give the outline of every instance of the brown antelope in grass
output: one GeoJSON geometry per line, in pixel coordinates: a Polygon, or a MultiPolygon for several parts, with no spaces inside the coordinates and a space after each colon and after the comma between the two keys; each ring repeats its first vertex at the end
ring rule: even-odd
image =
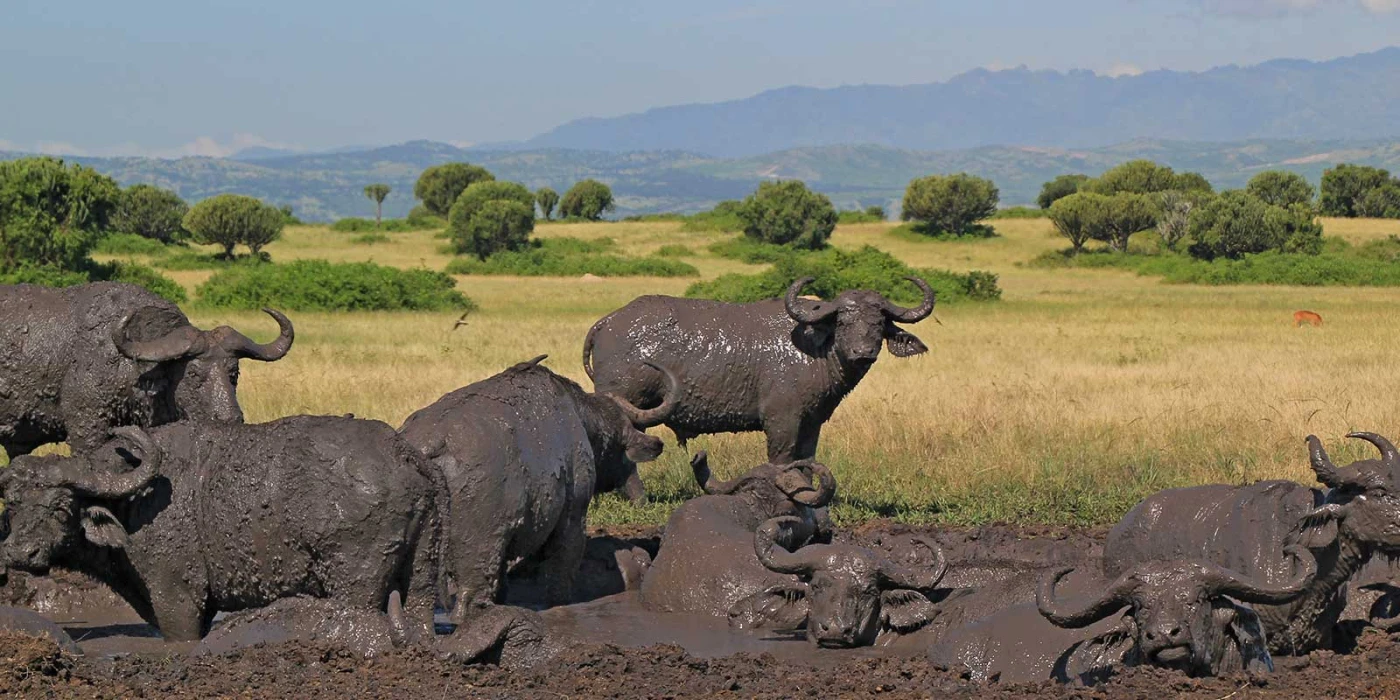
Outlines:
{"type": "Polygon", "coordinates": [[[1323,319],[1319,314],[1311,311],[1299,310],[1294,313],[1293,316],[1295,327],[1299,327],[1306,322],[1314,327],[1323,325],[1323,319]]]}

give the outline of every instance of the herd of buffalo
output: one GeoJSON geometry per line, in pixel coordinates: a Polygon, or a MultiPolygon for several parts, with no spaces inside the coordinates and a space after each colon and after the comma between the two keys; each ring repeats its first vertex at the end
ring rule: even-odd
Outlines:
{"type": "MultiPolygon", "coordinates": [[[[367,652],[425,643],[454,658],[524,666],[547,657],[559,647],[540,611],[506,604],[510,573],[527,568],[544,584],[543,606],[567,605],[588,546],[586,515],[595,495],[616,490],[637,502],[647,498],[636,465],[659,457],[664,444],[645,429],[666,425],[680,440],[720,432],[764,431],[769,461],[728,482],[713,477],[704,451],[691,458],[701,495],[674,510],[654,557],[642,552],[623,566],[628,595],[644,610],[724,619],[735,633],[802,634],[817,648],[875,646],[920,650],[936,663],[982,679],[1093,682],[1126,665],[1155,664],[1197,675],[1272,671],[1274,657],[1330,648],[1354,575],[1375,555],[1400,557],[1400,453],[1379,434],[1352,433],[1378,447],[1381,457],[1338,468],[1312,435],[1306,445],[1320,489],[1286,481],[1173,489],[1148,497],[1108,533],[1100,570],[1032,571],[975,586],[941,586],[951,566],[937,542],[916,536],[886,547],[836,540],[826,509],[838,489],[831,472],[814,459],[821,427],[871,368],[884,345],[898,358],[924,353],[927,346],[901,327],[931,316],[936,295],[921,279],[909,278],[924,294],[919,307],[901,308],[876,292],[855,290],[827,302],[799,295],[811,279],[794,281],[784,298],[743,305],[646,295],[596,322],[585,339],[582,358],[594,392],[543,367],[541,356],[449,393],[410,416],[400,428],[351,416],[293,416],[262,424],[245,424],[237,399],[240,360],[281,360],[293,348],[294,325],[274,310],[279,336],[264,346],[229,327],[200,331],[172,304],[136,286],[103,282],[62,289],[25,285],[0,287],[0,443],[12,462],[0,471],[0,579],[11,569],[42,577],[53,567],[78,570],[106,584],[169,641],[193,641],[271,626],[367,652]],[[69,444],[71,456],[29,454],[56,441],[69,444]],[[439,609],[451,625],[434,626],[439,609]]],[[[47,633],[73,647],[60,630],[24,610],[0,610],[0,627],[47,633]]]]}

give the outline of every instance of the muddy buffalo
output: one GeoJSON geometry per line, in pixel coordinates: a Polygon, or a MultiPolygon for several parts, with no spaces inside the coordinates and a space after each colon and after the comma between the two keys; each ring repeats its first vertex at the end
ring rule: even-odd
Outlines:
{"type": "Polygon", "coordinates": [[[504,601],[505,571],[514,561],[533,569],[540,579],[548,582],[547,603],[567,603],[585,549],[585,515],[593,495],[638,484],[636,465],[659,457],[663,443],[643,430],[662,422],[676,402],[672,394],[654,408],[642,410],[619,398],[585,391],[576,383],[539,365],[541,357],[450,393],[407,418],[400,435],[429,455],[445,474],[446,492],[442,505],[446,528],[445,557],[452,562],[449,587],[454,623],[470,619],[470,611],[504,601]]]}
{"type": "Polygon", "coordinates": [[[168,640],[194,640],[207,633],[215,613],[263,606],[281,598],[299,595],[332,599],[356,609],[385,611],[391,591],[401,592],[417,619],[430,619],[437,575],[435,497],[438,479],[433,466],[383,422],[303,415],[259,425],[178,423],[151,429],[119,428],[117,436],[85,456],[21,456],[0,473],[0,498],[5,499],[9,533],[0,547],[6,565],[42,575],[51,565],[81,571],[109,585],[168,640]]]}
{"type": "Polygon", "coordinates": [[[683,444],[696,435],[726,432],[763,431],[767,437],[768,462],[780,464],[814,457],[821,427],[872,367],[884,343],[895,356],[906,357],[926,352],[926,345],[895,323],[916,323],[932,314],[936,295],[922,279],[908,278],[923,291],[923,304],[913,309],[897,306],[875,291],[848,290],[833,301],[804,300],[797,295],[812,278],[803,278],[789,288],[784,299],[741,304],[645,295],[598,321],[587,334],[583,355],[585,368],[598,390],[618,395],[640,406],[655,405],[666,390],[663,376],[644,365],[648,361],[671,367],[683,383],[679,405],[665,422],[683,444]]]}
{"type": "Polygon", "coordinates": [[[75,450],[86,451],[99,446],[114,426],[135,425],[150,427],[184,419],[213,422],[241,422],[242,416],[236,397],[240,358],[272,362],[285,356],[293,342],[293,324],[279,312],[266,310],[279,323],[280,337],[266,345],[258,344],[232,328],[220,327],[207,331],[194,328],[174,304],[132,284],[95,283],[60,289],[29,285],[0,286],[0,445],[12,459],[46,443],[67,441],[75,450]]]}
{"type": "Polygon", "coordinates": [[[1348,581],[1377,551],[1392,557],[1400,554],[1400,498],[1394,479],[1400,460],[1389,440],[1371,433],[1352,433],[1348,436],[1372,442],[1382,452],[1380,460],[1364,460],[1340,469],[1331,462],[1315,435],[1307,438],[1312,469],[1327,490],[1312,489],[1290,481],[1266,481],[1244,486],[1213,485],[1167,490],[1151,496],[1133,508],[1109,533],[1103,559],[1105,575],[1112,577],[1141,562],[1159,559],[1200,558],[1271,584],[1293,579],[1299,564],[1283,553],[1288,546],[1300,544],[1311,550],[1320,573],[1303,594],[1283,604],[1260,605],[1255,608],[1266,629],[1273,653],[1298,654],[1331,646],[1333,629],[1346,604],[1348,581]]]}
{"type": "Polygon", "coordinates": [[[755,533],[754,546],[759,561],[770,571],[798,576],[799,581],[769,588],[760,594],[768,599],[768,604],[741,603],[743,611],[763,609],[780,618],[803,617],[808,641],[823,647],[852,647],[876,644],[882,634],[909,632],[919,628],[934,616],[934,606],[923,594],[935,588],[949,567],[940,546],[924,538],[914,538],[914,542],[929,552],[927,561],[898,564],[880,551],[848,544],[810,544],[790,552],[778,544],[780,530],[792,524],[790,515],[766,521],[755,533]],[[800,611],[796,616],[788,607],[800,611]]]}
{"type": "Polygon", "coordinates": [[[728,482],[713,478],[706,453],[702,450],[691,459],[694,477],[706,494],[688,501],[674,511],[666,525],[658,554],[642,581],[640,599],[647,609],[665,612],[689,612],[725,617],[733,605],[770,587],[795,584],[795,577],[768,571],[753,553],[753,533],[769,518],[785,515],[795,518],[782,533],[793,548],[813,538],[828,539],[831,532],[822,512],[834,494],[837,485],[826,466],[808,460],[782,465],[763,464],[728,482]]]}

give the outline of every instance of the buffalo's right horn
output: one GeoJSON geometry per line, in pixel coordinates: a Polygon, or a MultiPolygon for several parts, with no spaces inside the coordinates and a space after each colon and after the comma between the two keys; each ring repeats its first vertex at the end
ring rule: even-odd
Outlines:
{"type": "Polygon", "coordinates": [[[811,324],[819,323],[828,319],[838,311],[838,307],[834,304],[826,302],[805,301],[808,308],[804,308],[798,297],[803,287],[816,279],[812,277],[805,277],[796,281],[787,289],[784,299],[786,311],[792,318],[800,323],[811,324]]]}
{"type": "Polygon", "coordinates": [[[643,429],[659,425],[665,421],[679,404],[681,385],[679,380],[670,369],[645,360],[643,364],[663,374],[667,381],[668,387],[666,396],[658,406],[648,409],[640,409],[623,398],[615,395],[610,395],[623,411],[635,427],[643,429]]]}
{"type": "Polygon", "coordinates": [[[1339,488],[1343,483],[1339,470],[1331,461],[1320,441],[1315,435],[1309,435],[1306,439],[1309,450],[1311,466],[1316,475],[1319,482],[1331,488],[1339,488]]]}
{"type": "Polygon", "coordinates": [[[227,327],[222,327],[210,332],[217,335],[222,346],[237,357],[270,362],[279,360],[287,354],[294,341],[294,327],[288,318],[276,310],[266,308],[262,310],[276,320],[279,326],[279,337],[269,344],[257,344],[237,330],[227,327]]]}
{"type": "Polygon", "coordinates": [[[153,479],[161,462],[162,452],[149,435],[139,428],[129,426],[115,429],[112,433],[131,442],[139,453],[140,465],[129,472],[117,472],[99,471],[88,459],[69,459],[64,463],[70,467],[61,471],[61,482],[75,491],[96,498],[119,499],[133,494],[153,479]]]}
{"type": "Polygon", "coordinates": [[[1375,446],[1381,452],[1383,464],[1393,469],[1400,466],[1400,455],[1393,444],[1386,438],[1378,434],[1367,432],[1350,432],[1345,437],[1364,440],[1375,446]]]}
{"type": "Polygon", "coordinates": [[[1201,584],[1206,591],[1213,595],[1224,594],[1245,603],[1277,605],[1292,601],[1307,590],[1317,573],[1317,565],[1314,557],[1298,545],[1291,545],[1285,550],[1300,563],[1300,570],[1290,582],[1274,587],[1261,585],[1236,572],[1217,566],[1206,566],[1201,584]]]}
{"type": "Polygon", "coordinates": [[[706,494],[713,495],[727,495],[733,493],[741,479],[736,479],[728,481],[716,481],[708,465],[708,456],[707,451],[701,450],[691,458],[692,470],[697,483],[706,494]]]}
{"type": "Polygon", "coordinates": [[[127,329],[134,317],[134,313],[126,316],[113,327],[111,335],[114,344],[121,354],[132,360],[152,362],[165,362],[203,353],[207,346],[204,332],[187,323],[156,339],[145,341],[132,341],[127,336],[127,329]]]}
{"type": "Polygon", "coordinates": [[[887,581],[897,587],[910,589],[923,590],[933,589],[942,579],[948,570],[948,562],[941,547],[928,539],[915,536],[914,542],[930,550],[934,556],[932,565],[912,567],[902,566],[889,561],[882,562],[878,573],[887,581]]]}
{"type": "Polygon", "coordinates": [[[817,569],[817,563],[813,557],[804,556],[800,553],[793,553],[778,545],[777,540],[778,534],[784,526],[799,526],[802,520],[793,516],[783,516],[766,520],[755,533],[755,552],[759,560],[767,569],[779,573],[802,575],[810,575],[817,569]]]}
{"type": "Polygon", "coordinates": [[[922,305],[912,309],[901,307],[885,300],[882,310],[887,317],[894,321],[902,323],[915,323],[924,319],[932,314],[936,300],[936,294],[925,281],[918,277],[911,276],[904,278],[920,288],[923,294],[922,305]]]}
{"type": "Polygon", "coordinates": [[[1131,603],[1131,597],[1137,586],[1136,580],[1125,575],[1113,583],[1101,596],[1080,607],[1073,607],[1055,598],[1054,588],[1063,577],[1072,572],[1074,568],[1062,568],[1041,579],[1036,596],[1037,607],[1043,616],[1057,626],[1068,628],[1082,628],[1104,618],[1131,603]]]}
{"type": "Polygon", "coordinates": [[[811,467],[812,475],[810,486],[797,489],[787,492],[788,497],[800,504],[815,508],[820,508],[828,505],[834,496],[836,488],[836,481],[827,466],[813,460],[802,460],[792,464],[789,468],[811,467]]]}

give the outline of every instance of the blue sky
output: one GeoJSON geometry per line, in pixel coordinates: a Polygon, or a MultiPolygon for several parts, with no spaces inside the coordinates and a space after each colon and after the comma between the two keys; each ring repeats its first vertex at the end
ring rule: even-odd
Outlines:
{"type": "Polygon", "coordinates": [[[976,67],[1084,68],[1109,74],[1164,68],[1195,71],[1227,63],[1248,64],[1279,57],[1327,59],[1400,44],[1400,0],[864,0],[788,0],[677,2],[667,0],[477,1],[257,0],[4,0],[0,39],[0,148],[84,154],[220,155],[255,144],[309,149],[430,139],[467,144],[529,137],[573,118],[622,114],[661,105],[734,99],[784,85],[901,84],[936,82],[976,67]]]}

